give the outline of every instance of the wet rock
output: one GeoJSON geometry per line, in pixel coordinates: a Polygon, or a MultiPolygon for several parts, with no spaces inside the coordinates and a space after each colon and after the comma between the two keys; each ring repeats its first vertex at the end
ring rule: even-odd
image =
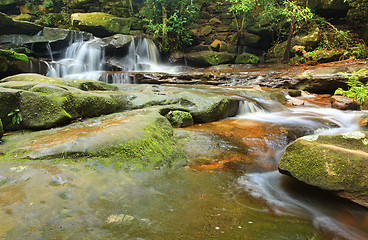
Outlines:
{"type": "Polygon", "coordinates": [[[351,98],[340,96],[335,95],[331,97],[331,106],[334,108],[342,110],[359,110],[361,109],[361,105],[355,100],[351,98]]]}
{"type": "Polygon", "coordinates": [[[91,32],[94,35],[98,37],[106,37],[110,36],[114,34],[129,34],[132,24],[130,19],[124,18],[120,18],[110,14],[99,12],[95,12],[91,13],[76,13],[72,14],[71,18],[73,26],[78,28],[83,31],[91,32]]]}
{"type": "Polygon", "coordinates": [[[307,136],[299,139],[288,146],[279,164],[279,171],[308,184],[319,187],[323,189],[335,191],[339,195],[350,199],[364,206],[368,206],[368,182],[367,178],[368,172],[367,164],[368,160],[368,139],[365,132],[354,132],[333,136],[307,136]]]}
{"type": "Polygon", "coordinates": [[[363,127],[364,128],[368,128],[368,115],[366,116],[359,121],[359,126],[363,127]]]}
{"type": "Polygon", "coordinates": [[[8,16],[5,14],[0,12],[0,35],[13,34],[36,34],[43,29],[43,27],[30,22],[13,20],[8,16]]]}
{"type": "Polygon", "coordinates": [[[27,74],[20,74],[8,77],[0,80],[0,83],[13,82],[39,82],[64,85],[80,89],[80,90],[89,91],[114,91],[118,89],[117,87],[109,84],[97,81],[91,80],[74,79],[58,78],[47,77],[42,75],[29,73],[27,74]]]}
{"type": "Polygon", "coordinates": [[[192,126],[193,124],[193,119],[192,115],[188,112],[178,110],[174,110],[167,113],[165,116],[174,127],[183,127],[192,126]]]}

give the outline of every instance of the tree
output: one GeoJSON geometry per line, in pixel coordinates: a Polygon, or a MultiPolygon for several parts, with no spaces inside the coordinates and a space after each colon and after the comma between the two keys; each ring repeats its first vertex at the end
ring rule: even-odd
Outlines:
{"type": "Polygon", "coordinates": [[[285,0],[282,2],[275,0],[228,0],[233,5],[228,9],[233,15],[237,30],[240,35],[247,33],[247,25],[251,20],[262,19],[267,20],[274,29],[281,32],[281,28],[288,25],[288,38],[284,56],[283,58],[283,62],[288,62],[290,54],[291,41],[295,31],[303,21],[306,21],[314,17],[309,8],[298,5],[296,1],[290,0],[285,0]]]}
{"type": "Polygon", "coordinates": [[[191,43],[193,39],[190,33],[190,27],[198,13],[199,9],[197,5],[191,0],[145,0],[145,7],[140,11],[141,15],[146,22],[148,22],[148,27],[154,38],[160,40],[160,47],[162,51],[178,50],[191,43]]]}

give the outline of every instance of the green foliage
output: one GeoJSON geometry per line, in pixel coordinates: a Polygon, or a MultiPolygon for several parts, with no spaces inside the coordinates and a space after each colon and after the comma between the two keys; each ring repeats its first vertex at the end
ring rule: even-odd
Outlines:
{"type": "Polygon", "coordinates": [[[357,101],[362,104],[364,104],[366,99],[368,95],[368,84],[364,84],[360,81],[359,80],[360,77],[367,76],[368,74],[368,69],[363,68],[358,71],[354,72],[349,76],[345,74],[345,77],[349,79],[348,80],[347,85],[348,83],[349,89],[347,90],[343,90],[342,88],[338,88],[335,92],[336,95],[342,95],[350,98],[354,98],[357,101]]]}
{"type": "Polygon", "coordinates": [[[20,112],[20,109],[18,108],[8,114],[7,116],[12,118],[12,124],[15,125],[19,125],[23,120],[22,116],[20,112]]]}
{"type": "Polygon", "coordinates": [[[40,15],[39,19],[36,20],[35,23],[40,24],[44,26],[51,27],[57,27],[61,25],[69,25],[70,23],[70,15],[66,13],[58,13],[60,14],[54,13],[47,13],[49,14],[41,15],[40,15]]]}
{"type": "Polygon", "coordinates": [[[193,1],[187,0],[180,0],[176,1],[166,0],[146,0],[145,2],[146,6],[140,10],[140,14],[143,19],[143,21],[147,23],[149,33],[151,33],[155,39],[158,39],[161,43],[160,50],[167,51],[171,51],[180,49],[191,44],[193,40],[190,29],[199,12],[199,8],[193,1]]]}

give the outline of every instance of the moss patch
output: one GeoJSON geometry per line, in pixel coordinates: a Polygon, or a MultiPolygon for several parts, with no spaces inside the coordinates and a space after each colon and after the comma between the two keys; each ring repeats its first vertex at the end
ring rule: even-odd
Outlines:
{"type": "Polygon", "coordinates": [[[193,119],[192,115],[188,112],[177,110],[173,110],[175,111],[171,111],[165,115],[165,116],[174,127],[183,127],[192,126],[193,124],[193,119]]]}

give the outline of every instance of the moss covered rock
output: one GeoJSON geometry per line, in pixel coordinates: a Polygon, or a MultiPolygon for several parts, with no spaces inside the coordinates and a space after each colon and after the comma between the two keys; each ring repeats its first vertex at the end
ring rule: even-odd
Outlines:
{"type": "Polygon", "coordinates": [[[16,153],[17,158],[27,158],[36,159],[49,157],[53,156],[66,158],[70,157],[73,161],[78,161],[78,157],[87,156],[104,164],[131,170],[136,169],[155,169],[163,167],[170,167],[176,165],[182,166],[186,163],[185,158],[185,154],[176,146],[173,134],[173,129],[167,119],[159,114],[157,110],[139,110],[123,113],[119,113],[72,124],[67,126],[43,131],[19,134],[16,133],[8,137],[6,143],[0,146],[0,151],[10,153],[5,157],[13,158],[16,153]]]}
{"type": "Polygon", "coordinates": [[[114,34],[129,34],[131,28],[132,22],[130,19],[124,18],[120,18],[110,14],[99,12],[95,12],[91,13],[78,13],[72,14],[71,18],[72,22],[72,25],[84,31],[90,32],[99,37],[105,37],[110,36],[114,34]]]}
{"type": "Polygon", "coordinates": [[[212,27],[211,26],[208,26],[204,27],[201,31],[201,35],[205,36],[209,35],[212,31],[212,27]]]}
{"type": "Polygon", "coordinates": [[[339,195],[346,197],[364,206],[368,206],[368,138],[367,132],[354,132],[333,136],[307,136],[299,139],[288,146],[279,164],[279,170],[280,172],[291,176],[305,183],[328,190],[337,191],[339,195]]]}
{"type": "Polygon", "coordinates": [[[237,56],[235,60],[235,63],[240,64],[252,64],[257,63],[259,62],[259,58],[256,56],[252,54],[248,53],[244,53],[242,54],[237,56]]]}
{"type": "Polygon", "coordinates": [[[183,127],[192,126],[193,124],[193,119],[192,115],[188,112],[178,110],[174,110],[167,113],[165,116],[174,127],[183,127]]]}
{"type": "Polygon", "coordinates": [[[225,52],[205,51],[199,51],[201,52],[188,53],[186,56],[188,61],[194,65],[203,67],[216,65],[228,63],[233,63],[236,57],[235,54],[225,52]]]}
{"type": "Polygon", "coordinates": [[[43,27],[33,23],[24,21],[13,20],[8,16],[5,14],[0,12],[0,35],[11,34],[36,34],[43,29],[43,27]]]}

